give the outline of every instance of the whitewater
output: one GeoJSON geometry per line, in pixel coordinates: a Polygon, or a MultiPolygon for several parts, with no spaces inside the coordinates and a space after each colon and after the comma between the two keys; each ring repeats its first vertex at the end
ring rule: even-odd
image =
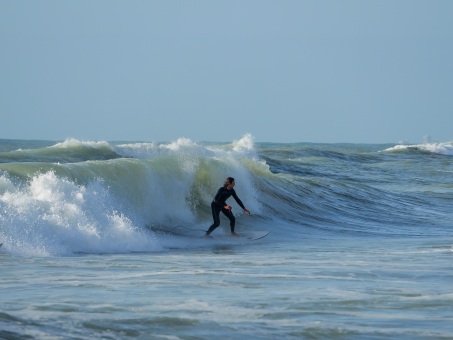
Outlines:
{"type": "Polygon", "coordinates": [[[183,137],[172,142],[50,141],[0,140],[0,339],[94,339],[210,339],[214,337],[229,339],[387,339],[449,339],[453,337],[453,261],[453,142],[411,145],[379,144],[255,143],[252,135],[246,134],[241,139],[226,143],[197,142],[183,137]],[[254,241],[219,236],[229,234],[228,220],[221,215],[221,226],[214,231],[212,240],[201,237],[212,222],[210,204],[216,191],[228,176],[235,177],[237,194],[252,214],[247,216],[231,197],[229,202],[236,217],[236,233],[264,230],[271,231],[267,237],[254,241]]]}

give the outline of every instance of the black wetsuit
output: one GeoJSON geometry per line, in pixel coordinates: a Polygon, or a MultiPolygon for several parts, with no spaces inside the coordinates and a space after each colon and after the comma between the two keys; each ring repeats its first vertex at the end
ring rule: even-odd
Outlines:
{"type": "Polygon", "coordinates": [[[235,218],[231,210],[225,208],[226,204],[226,200],[231,196],[232,196],[241,208],[245,209],[244,205],[237,195],[234,189],[229,190],[225,187],[218,188],[218,190],[211,205],[212,214],[213,216],[214,222],[207,231],[207,236],[216,228],[220,225],[220,220],[219,215],[222,210],[225,216],[229,219],[230,223],[231,232],[234,233],[235,223],[235,218]]]}

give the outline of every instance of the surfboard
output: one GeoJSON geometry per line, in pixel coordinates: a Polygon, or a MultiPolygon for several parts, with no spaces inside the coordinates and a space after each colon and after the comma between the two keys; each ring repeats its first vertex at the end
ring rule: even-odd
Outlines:
{"type": "Polygon", "coordinates": [[[230,234],[224,234],[220,233],[216,234],[215,232],[212,233],[209,238],[218,239],[230,239],[235,240],[233,239],[244,240],[244,239],[251,240],[256,240],[261,239],[267,236],[270,232],[268,231],[246,231],[242,232],[238,232],[239,236],[240,237],[235,237],[230,234]]]}

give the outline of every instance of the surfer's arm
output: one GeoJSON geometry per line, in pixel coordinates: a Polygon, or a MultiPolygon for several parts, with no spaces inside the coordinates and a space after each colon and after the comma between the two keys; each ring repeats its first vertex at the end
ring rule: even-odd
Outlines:
{"type": "Polygon", "coordinates": [[[247,215],[250,215],[250,211],[246,209],[244,205],[237,195],[235,191],[233,191],[232,194],[233,197],[238,204],[244,211],[247,215]]]}

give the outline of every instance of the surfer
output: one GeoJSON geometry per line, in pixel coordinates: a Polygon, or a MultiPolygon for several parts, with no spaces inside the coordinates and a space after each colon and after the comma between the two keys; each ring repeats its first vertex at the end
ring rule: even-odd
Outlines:
{"type": "Polygon", "coordinates": [[[208,237],[220,224],[220,220],[219,216],[221,211],[229,219],[231,231],[231,235],[238,237],[239,235],[234,231],[235,225],[235,218],[232,212],[232,207],[225,202],[231,195],[243,210],[244,210],[245,214],[250,215],[250,211],[246,209],[244,205],[237,195],[234,189],[235,181],[233,177],[228,177],[225,181],[224,186],[218,189],[213,201],[211,204],[211,208],[214,222],[206,232],[205,236],[208,237]]]}

